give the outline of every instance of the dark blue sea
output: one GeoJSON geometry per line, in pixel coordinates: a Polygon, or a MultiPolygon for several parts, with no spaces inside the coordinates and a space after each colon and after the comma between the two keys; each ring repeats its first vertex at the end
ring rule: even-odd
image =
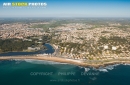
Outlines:
{"type": "Polygon", "coordinates": [[[33,60],[3,60],[5,61],[0,61],[0,85],[74,85],[72,84],[77,85],[130,85],[130,67],[129,65],[125,65],[109,66],[105,68],[101,68],[97,69],[91,67],[87,68],[85,68],[73,65],[56,63],[57,62],[52,62],[33,60]]]}
{"type": "MultiPolygon", "coordinates": [[[[86,67],[86,68],[73,65],[64,63],[60,63],[48,61],[39,60],[27,59],[25,60],[6,60],[0,61],[0,85],[130,85],[130,65],[121,65],[123,64],[110,65],[106,67],[101,67],[97,69],[92,67],[86,67]]],[[[34,52],[34,54],[37,53],[53,53],[54,51],[54,49],[48,44],[45,45],[50,49],[37,52],[34,52]]],[[[5,53],[0,55],[0,56],[9,55],[16,55],[16,53],[15,52],[11,52],[9,53],[5,53]]],[[[17,55],[21,55],[23,53],[19,52],[21,53],[17,53],[17,55]]],[[[31,53],[27,53],[25,52],[26,55],[31,53]]]]}

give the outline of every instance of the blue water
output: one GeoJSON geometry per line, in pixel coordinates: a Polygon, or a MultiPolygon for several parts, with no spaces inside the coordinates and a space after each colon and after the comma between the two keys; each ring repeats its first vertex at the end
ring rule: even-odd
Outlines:
{"type": "Polygon", "coordinates": [[[130,85],[130,66],[126,65],[121,65],[115,66],[113,70],[107,70],[108,72],[96,70],[92,68],[87,68],[91,70],[85,72],[85,69],[77,66],[66,64],[57,64],[53,62],[54,64],[50,63],[52,64],[47,63],[47,62],[43,64],[42,62],[46,62],[44,61],[38,61],[34,63],[34,61],[30,62],[31,60],[29,62],[25,61],[16,60],[18,61],[12,60],[13,61],[5,60],[7,61],[3,60],[5,61],[0,61],[0,85],[74,85],[72,84],[77,85],[130,85]],[[39,75],[33,74],[37,72],[47,73],[49,74],[39,75]],[[74,73],[74,75],[68,74],[70,75],[62,75],[58,73],[74,73]],[[69,68],[66,68],[67,67],[69,68]]]}
{"type": "Polygon", "coordinates": [[[49,44],[45,44],[45,45],[47,48],[47,50],[43,50],[39,52],[41,53],[43,53],[52,54],[54,52],[54,48],[49,44]]]}

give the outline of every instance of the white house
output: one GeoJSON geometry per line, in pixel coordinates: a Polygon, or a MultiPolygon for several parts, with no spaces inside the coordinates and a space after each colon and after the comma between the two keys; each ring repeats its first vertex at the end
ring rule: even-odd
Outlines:
{"type": "Polygon", "coordinates": [[[105,44],[104,49],[108,49],[108,46],[106,45],[105,44]]]}
{"type": "Polygon", "coordinates": [[[112,50],[116,50],[117,49],[114,45],[112,48],[112,50]]]}

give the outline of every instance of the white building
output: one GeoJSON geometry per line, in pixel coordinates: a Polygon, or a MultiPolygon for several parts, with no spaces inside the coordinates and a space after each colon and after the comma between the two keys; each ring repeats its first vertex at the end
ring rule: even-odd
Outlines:
{"type": "Polygon", "coordinates": [[[106,45],[105,44],[104,49],[108,49],[108,46],[106,45]]]}
{"type": "Polygon", "coordinates": [[[114,45],[112,48],[112,50],[116,50],[117,49],[114,45]]]}

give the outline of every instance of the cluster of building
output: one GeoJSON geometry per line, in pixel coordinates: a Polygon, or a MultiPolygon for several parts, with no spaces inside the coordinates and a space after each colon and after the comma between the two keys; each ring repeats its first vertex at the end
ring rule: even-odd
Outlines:
{"type": "MultiPolygon", "coordinates": [[[[75,59],[82,59],[87,60],[85,59],[94,60],[98,60],[113,59],[125,57],[130,57],[130,52],[129,47],[130,49],[130,43],[129,39],[127,39],[130,35],[130,31],[125,31],[114,26],[120,26],[122,25],[118,23],[116,24],[110,24],[112,25],[108,27],[106,26],[100,28],[88,29],[87,30],[87,26],[85,30],[85,25],[81,24],[75,24],[75,30],[73,30],[74,27],[73,25],[71,29],[71,24],[65,25],[64,27],[60,28],[61,31],[57,32],[56,36],[53,37],[53,39],[59,40],[59,43],[67,43],[65,42],[74,43],[85,44],[85,46],[80,46],[80,49],[84,49],[85,47],[85,50],[79,50],[76,48],[68,48],[67,46],[65,47],[60,47],[62,50],[62,56],[65,57],[75,59]],[[119,44],[117,40],[117,44],[116,42],[110,41],[110,42],[105,44],[101,42],[99,44],[99,39],[102,37],[109,38],[115,36],[121,38],[124,38],[128,40],[129,41],[124,43],[126,44],[119,44]],[[74,54],[73,51],[76,50],[78,54],[74,54]],[[91,42],[89,41],[94,41],[87,45],[86,46],[87,42],[91,42]],[[80,28],[84,28],[79,30],[79,29],[77,26],[79,25],[80,28]],[[69,28],[69,30],[68,31],[64,31],[65,29],[69,28]],[[69,52],[67,51],[70,50],[69,52]],[[114,43],[116,44],[113,44],[114,43]]],[[[94,27],[93,24],[92,27],[94,27]]],[[[59,27],[57,28],[58,30],[59,28],[59,27]]],[[[56,44],[58,47],[57,43],[56,44]]],[[[74,25],[74,23],[72,24],[74,25]]]]}
{"type": "Polygon", "coordinates": [[[81,23],[70,23],[68,24],[62,24],[62,26],[59,26],[55,28],[55,30],[60,31],[66,31],[77,30],[78,28],[78,30],[86,28],[91,28],[95,26],[93,25],[81,23]]]}
{"type": "MultiPolygon", "coordinates": [[[[92,30],[88,29],[80,30],[72,30],[65,32],[67,31],[64,31],[60,32],[58,36],[55,37],[55,39],[59,39],[63,42],[70,42],[79,43],[83,43],[84,40],[88,40],[92,39],[96,41],[98,41],[100,36],[105,37],[107,37],[108,38],[115,35],[121,37],[126,37],[130,35],[130,32],[124,31],[120,29],[117,29],[113,27],[107,27],[103,28],[96,28],[92,30]]],[[[64,27],[63,30],[65,30],[64,27]]]]}
{"type": "MultiPolygon", "coordinates": [[[[77,46],[73,48],[68,47],[70,46],[62,47],[56,43],[52,43],[54,44],[55,52],[53,55],[54,55],[67,58],[85,60],[99,60],[118,59],[123,58],[125,59],[130,58],[130,31],[126,31],[118,28],[118,26],[122,26],[121,25],[120,23],[113,23],[115,24],[109,23],[109,26],[101,25],[100,27],[96,27],[95,25],[80,23],[71,23],[67,24],[63,24],[62,26],[55,27],[54,30],[55,35],[51,38],[60,42],[58,43],[67,43],[65,42],[73,43],[77,43],[81,45],[82,46],[77,46]],[[121,44],[114,42],[105,43],[99,42],[99,41],[101,37],[105,37],[107,39],[114,36],[127,39],[129,41],[124,43],[126,44],[121,44]],[[112,43],[116,43],[116,45],[114,44],[112,43]],[[61,51],[62,49],[62,53],[60,53],[61,51]],[[75,53],[76,52],[78,53],[75,53]]],[[[13,38],[17,38],[29,41],[33,41],[31,39],[27,39],[24,37],[33,36],[39,36],[44,35],[46,34],[42,28],[30,28],[31,26],[41,24],[50,24],[46,22],[45,23],[39,22],[40,23],[36,23],[24,24],[20,23],[4,24],[0,25],[0,38],[3,39],[13,38]]],[[[28,47],[28,50],[34,50],[32,51],[40,50],[40,47],[28,47]]],[[[36,56],[50,55],[52,54],[39,54],[36,56]]],[[[40,42],[35,42],[38,43],[42,43],[40,42]]]]}
{"type": "Polygon", "coordinates": [[[32,25],[34,24],[29,25],[31,24],[14,23],[12,24],[4,24],[0,25],[0,38],[4,39],[13,38],[17,38],[22,39],[29,36],[37,36],[45,34],[44,33],[42,28],[28,28],[32,25]]]}

